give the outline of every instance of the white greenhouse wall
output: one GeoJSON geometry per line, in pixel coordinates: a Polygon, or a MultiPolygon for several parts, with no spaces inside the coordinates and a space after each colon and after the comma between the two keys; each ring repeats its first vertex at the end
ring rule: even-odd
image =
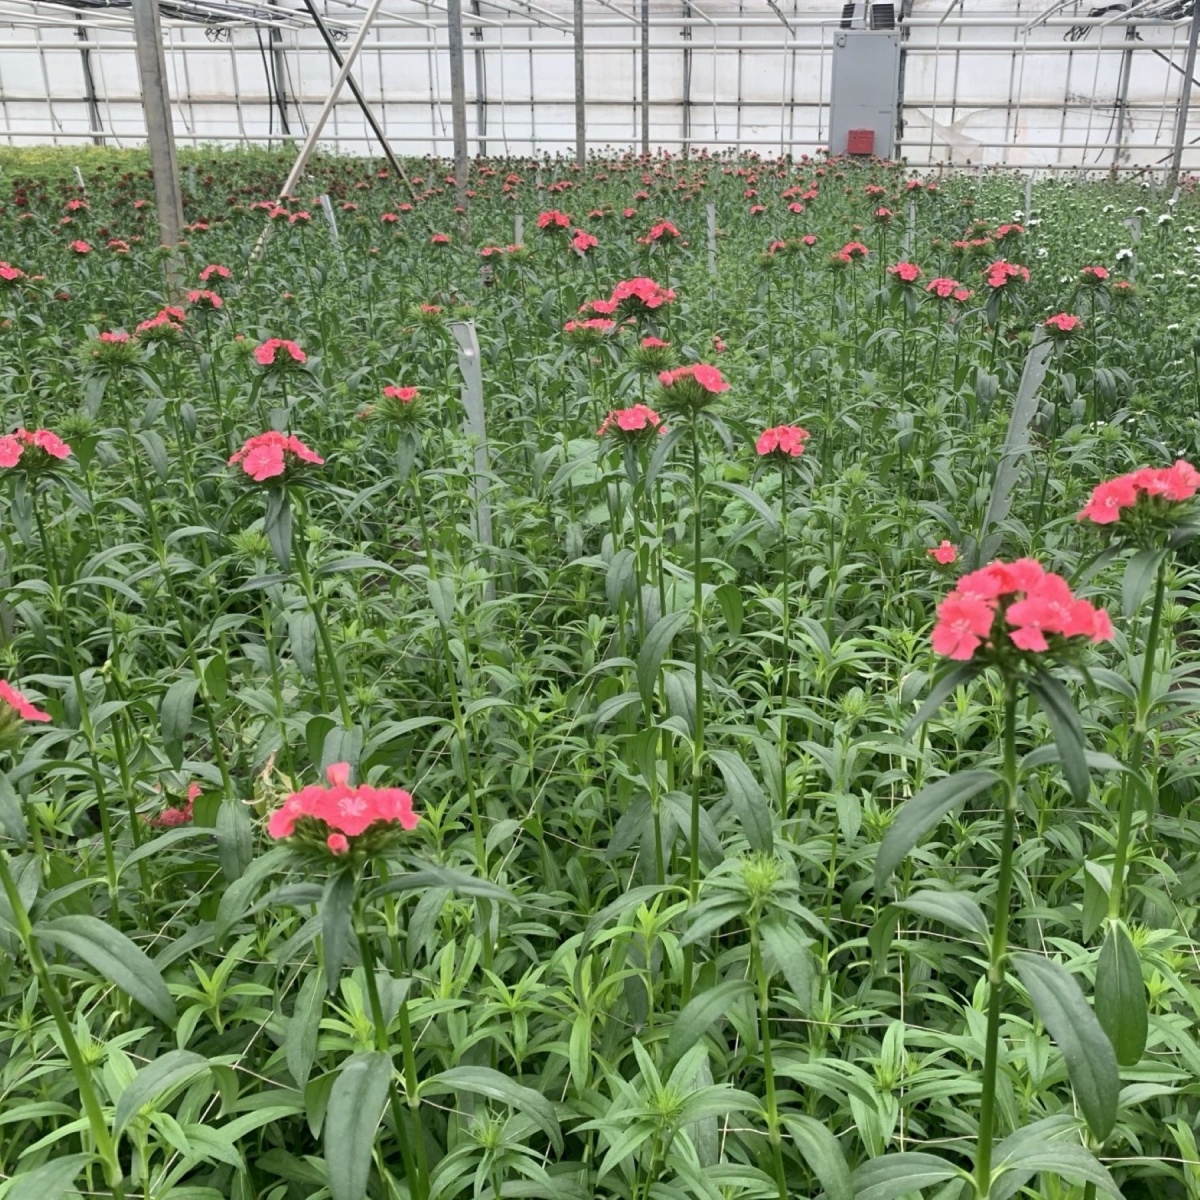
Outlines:
{"type": "MultiPolygon", "coordinates": [[[[1136,22],[1136,41],[1127,40],[1125,24],[1076,24],[1093,6],[1073,3],[1030,29],[1048,5],[989,0],[986,9],[947,0],[917,0],[906,28],[902,154],[916,167],[942,163],[1057,168],[1164,167],[1170,160],[1189,23],[1136,22]],[[1125,121],[1118,121],[1120,86],[1127,71],[1125,121]]],[[[777,14],[766,0],[704,0],[701,7],[651,0],[650,104],[652,145],[677,152],[687,146],[810,153],[823,144],[828,126],[831,47],[841,7],[780,0],[777,14]]],[[[0,141],[11,145],[88,142],[100,132],[110,145],[136,145],[145,140],[129,10],[74,10],[31,0],[0,2],[0,141]],[[90,58],[99,129],[90,120],[83,50],[90,58]]],[[[301,0],[275,0],[281,18],[278,44],[263,26],[166,23],[168,77],[179,144],[280,141],[281,125],[267,70],[280,64],[291,135],[302,137],[329,90],[336,69],[316,30],[288,16],[301,0]]],[[[575,129],[571,5],[560,0],[469,4],[466,65],[468,131],[472,151],[521,155],[572,151],[575,129]]],[[[452,143],[444,3],[439,0],[388,0],[354,72],[398,153],[449,155],[452,143]]],[[[640,0],[585,0],[588,147],[626,147],[640,144],[640,0]]],[[[323,143],[351,153],[377,153],[361,113],[347,89],[326,127],[323,143]]],[[[361,17],[362,0],[321,0],[327,17],[351,37],[361,17]]],[[[1183,158],[1184,169],[1200,171],[1200,87],[1183,158]]]]}

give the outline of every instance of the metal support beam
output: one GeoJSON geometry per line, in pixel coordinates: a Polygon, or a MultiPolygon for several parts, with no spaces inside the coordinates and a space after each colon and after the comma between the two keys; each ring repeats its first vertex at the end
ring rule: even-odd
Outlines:
{"type": "MultiPolygon", "coordinates": [[[[475,42],[474,61],[476,128],[476,153],[483,158],[487,155],[487,110],[486,59],[483,47],[484,27],[477,21],[473,23],[470,35],[475,42]]],[[[480,16],[480,0],[471,0],[471,12],[474,17],[480,16]]]]}
{"type": "Polygon", "coordinates": [[[584,11],[583,0],[574,0],[573,12],[574,72],[575,94],[576,160],[581,169],[586,163],[585,65],[584,38],[584,11]]]}
{"type": "MultiPolygon", "coordinates": [[[[85,95],[89,116],[89,125],[92,130],[103,130],[92,69],[91,52],[88,44],[88,37],[80,15],[76,31],[76,37],[81,42],[80,51],[85,95]]],[[[98,135],[93,137],[93,144],[100,146],[105,145],[105,137],[98,135]]]]}
{"type": "Polygon", "coordinates": [[[132,0],[137,63],[153,174],[161,244],[173,247],[180,241],[184,220],[166,72],[161,23],[157,0],[132,0]]]}
{"type": "Polygon", "coordinates": [[[1128,104],[1128,93],[1133,57],[1133,47],[1137,40],[1136,30],[1128,25],[1125,30],[1125,39],[1128,48],[1123,52],[1119,78],[1117,101],[1117,125],[1114,139],[1117,146],[1113,153],[1112,165],[1114,169],[1119,165],[1124,155],[1122,148],[1127,120],[1128,104]]]}
{"type": "Polygon", "coordinates": [[[447,24],[451,87],[452,123],[454,150],[454,174],[459,204],[464,204],[469,170],[466,117],[464,41],[461,0],[447,0],[447,24]]]}
{"type": "Polygon", "coordinates": [[[641,134],[642,154],[647,157],[650,152],[649,84],[650,78],[650,68],[649,64],[650,44],[649,0],[641,0],[641,45],[640,56],[641,78],[641,134]]]}
{"type": "Polygon", "coordinates": [[[1176,125],[1174,147],[1171,165],[1171,181],[1177,183],[1180,172],[1185,141],[1198,43],[1200,43],[1200,2],[1193,5],[1185,63],[1183,70],[1184,76],[1176,125]]]}
{"type": "MultiPolygon", "coordinates": [[[[282,33],[277,25],[272,25],[269,32],[272,57],[274,96],[280,118],[282,131],[285,136],[290,137],[290,128],[287,111],[286,76],[286,63],[284,54],[282,33]]],[[[277,4],[279,0],[269,0],[273,4],[277,4]]]]}
{"type": "MultiPolygon", "coordinates": [[[[391,167],[405,184],[414,198],[416,194],[402,164],[392,149],[382,126],[367,103],[352,73],[347,72],[346,83],[382,149],[391,167]]],[[[344,60],[329,27],[317,11],[314,0],[304,0],[305,5],[323,39],[330,54],[339,67],[344,67],[344,60]]]]}

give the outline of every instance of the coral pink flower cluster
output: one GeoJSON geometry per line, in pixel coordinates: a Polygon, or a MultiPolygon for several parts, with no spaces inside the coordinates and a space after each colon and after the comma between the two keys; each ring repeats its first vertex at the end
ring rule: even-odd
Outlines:
{"type": "Polygon", "coordinates": [[[1031,277],[1026,267],[1001,259],[993,262],[984,270],[985,278],[987,285],[995,290],[1006,286],[1010,279],[1017,279],[1027,283],[1031,277]]]}
{"type": "Polygon", "coordinates": [[[148,816],[143,820],[146,825],[153,828],[175,828],[191,822],[194,816],[194,802],[202,794],[199,784],[193,783],[188,787],[184,804],[180,806],[171,805],[164,808],[159,814],[148,816]]]}
{"type": "Polygon", "coordinates": [[[922,275],[922,270],[917,264],[903,261],[887,267],[888,273],[905,285],[914,284],[922,275]]]}
{"type": "Polygon", "coordinates": [[[775,455],[788,458],[800,457],[804,453],[805,443],[810,436],[809,432],[801,427],[793,425],[781,425],[764,430],[757,440],[756,449],[759,456],[775,455]]]}
{"type": "Polygon", "coordinates": [[[304,364],[306,360],[306,355],[296,343],[287,339],[271,338],[257,347],[254,352],[254,356],[259,365],[266,367],[276,365],[279,352],[284,351],[295,364],[304,364]]]}
{"type": "Polygon", "coordinates": [[[1108,613],[1073,595],[1065,579],[1044,569],[1036,560],[1025,558],[1009,564],[998,561],[963,577],[939,606],[931,643],[936,653],[962,662],[972,659],[980,648],[996,651],[1005,639],[1021,651],[1040,653],[1050,649],[1049,636],[1098,642],[1112,639],[1113,629],[1108,613]]]}
{"type": "Polygon", "coordinates": [[[48,722],[52,719],[49,714],[39,709],[18,690],[5,680],[0,680],[0,705],[11,714],[24,721],[42,723],[48,722]]]}
{"type": "Polygon", "coordinates": [[[610,411],[597,431],[597,436],[604,436],[613,431],[633,436],[653,432],[663,433],[665,429],[662,423],[662,416],[644,404],[638,404],[625,409],[615,409],[610,411]]]}
{"type": "Polygon", "coordinates": [[[11,434],[0,436],[0,468],[14,468],[21,462],[27,450],[33,450],[39,452],[40,465],[46,465],[46,457],[64,461],[72,453],[69,445],[51,431],[43,429],[32,431],[21,428],[11,434]]]}
{"type": "Polygon", "coordinates": [[[283,475],[287,469],[301,463],[323,465],[325,461],[298,438],[275,431],[270,431],[248,438],[242,448],[233,454],[228,461],[231,466],[240,465],[245,474],[258,483],[283,475]]]}
{"type": "Polygon", "coordinates": [[[664,220],[654,224],[645,237],[637,239],[639,244],[651,245],[661,241],[669,243],[681,237],[680,231],[672,222],[664,220]]]}
{"type": "Polygon", "coordinates": [[[1044,321],[1044,327],[1053,334],[1057,336],[1067,336],[1079,331],[1082,327],[1083,323],[1079,317],[1065,312],[1061,312],[1052,316],[1044,321]]]}
{"type": "Polygon", "coordinates": [[[382,390],[382,394],[386,398],[398,401],[405,404],[410,404],[418,398],[419,388],[408,386],[386,385],[382,390]]]}
{"type": "Polygon", "coordinates": [[[1121,520],[1122,510],[1134,508],[1142,497],[1152,498],[1178,503],[1192,499],[1200,488],[1200,473],[1189,463],[1181,459],[1168,468],[1154,468],[1146,467],[1101,483],[1094,488],[1087,504],[1077,516],[1077,520],[1088,520],[1099,525],[1113,524],[1121,520]]]}
{"type": "Polygon", "coordinates": [[[717,367],[708,364],[696,363],[661,372],[658,377],[660,385],[669,390],[682,383],[692,382],[708,393],[717,394],[727,391],[730,386],[717,367]]]}
{"type": "Polygon", "coordinates": [[[349,763],[334,763],[327,768],[329,787],[313,784],[289,795],[281,806],[270,815],[267,830],[269,836],[276,840],[292,837],[296,832],[298,824],[306,818],[319,823],[317,827],[330,851],[336,855],[347,853],[351,847],[349,839],[359,837],[376,825],[398,825],[407,832],[413,830],[419,822],[410,793],[398,788],[377,788],[370,785],[349,786],[350,768],[349,763]]]}
{"type": "Polygon", "coordinates": [[[576,252],[585,255],[591,250],[599,246],[599,242],[598,238],[582,229],[576,229],[572,238],[572,245],[576,252]]]}
{"type": "Polygon", "coordinates": [[[560,229],[569,229],[572,223],[570,215],[558,210],[547,210],[540,213],[536,219],[537,227],[542,230],[554,232],[560,229]]]}
{"type": "Polygon", "coordinates": [[[947,539],[943,539],[937,547],[932,547],[927,550],[927,554],[935,560],[939,565],[949,565],[958,560],[958,551],[956,546],[947,539]]]}
{"type": "Polygon", "coordinates": [[[6,261],[0,261],[0,283],[7,284],[14,284],[26,278],[26,273],[18,268],[13,266],[6,261]]]}
{"type": "Polygon", "coordinates": [[[617,312],[624,316],[636,316],[648,311],[653,311],[675,300],[676,294],[673,289],[662,287],[649,277],[635,277],[618,283],[607,300],[594,300],[581,307],[581,312],[591,312],[597,315],[607,316],[617,312]]]}
{"type": "Polygon", "coordinates": [[[926,286],[925,291],[934,295],[938,298],[943,300],[952,299],[963,302],[970,298],[972,293],[957,281],[948,277],[940,277],[933,280],[926,286]]]}

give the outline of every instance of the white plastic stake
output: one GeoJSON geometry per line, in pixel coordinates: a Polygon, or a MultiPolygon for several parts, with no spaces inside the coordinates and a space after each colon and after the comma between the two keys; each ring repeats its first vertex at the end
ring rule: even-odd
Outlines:
{"type": "Polygon", "coordinates": [[[519,245],[523,245],[524,221],[524,215],[519,213],[514,216],[514,244],[519,245]]]}
{"type": "Polygon", "coordinates": [[[320,199],[321,207],[329,228],[332,240],[340,253],[340,237],[335,214],[329,194],[321,194],[320,199]]]}
{"type": "Polygon", "coordinates": [[[1033,182],[1034,184],[1033,172],[1030,172],[1026,179],[1024,207],[1023,214],[1026,224],[1032,216],[1033,192],[1033,182]]]}
{"type": "Polygon", "coordinates": [[[86,192],[86,186],[82,172],[78,165],[74,165],[73,169],[77,182],[79,188],[81,192],[86,192]]]}
{"type": "MultiPolygon", "coordinates": [[[[489,567],[491,563],[491,551],[494,547],[489,489],[490,467],[479,346],[473,321],[451,322],[450,329],[458,347],[458,360],[463,379],[461,396],[466,416],[464,432],[475,437],[475,459],[471,490],[476,509],[474,526],[477,541],[487,548],[489,567]]],[[[495,582],[489,579],[486,589],[487,600],[495,599],[495,582]]]]}
{"type": "Polygon", "coordinates": [[[715,276],[717,272],[717,265],[716,212],[714,204],[710,203],[706,205],[707,229],[708,273],[715,276]]]}
{"type": "Polygon", "coordinates": [[[912,252],[915,234],[916,214],[916,204],[910,200],[907,206],[907,221],[902,240],[901,256],[904,260],[908,260],[912,252]]]}

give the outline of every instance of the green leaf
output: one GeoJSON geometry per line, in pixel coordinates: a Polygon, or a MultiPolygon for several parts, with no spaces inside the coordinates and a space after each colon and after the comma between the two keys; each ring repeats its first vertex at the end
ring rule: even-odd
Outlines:
{"type": "Polygon", "coordinates": [[[453,626],[456,603],[454,581],[444,575],[427,579],[427,592],[431,606],[443,628],[448,629],[453,626]]]}
{"type": "Polygon", "coordinates": [[[709,486],[728,492],[749,505],[759,515],[770,530],[774,531],[778,529],[779,525],[778,519],[774,511],[762,496],[746,486],[725,480],[713,480],[709,486]]]}
{"type": "Polygon", "coordinates": [[[195,676],[189,676],[174,682],[164,695],[160,709],[161,731],[165,752],[175,768],[179,770],[183,761],[183,740],[190,729],[195,698],[200,682],[195,676]]]}
{"type": "Polygon", "coordinates": [[[563,1147],[562,1134],[552,1103],[539,1092],[519,1084],[500,1072],[486,1067],[461,1066],[444,1071],[421,1083],[420,1094],[464,1091],[482,1095],[503,1102],[530,1118],[550,1139],[556,1150],[561,1154],[563,1147]]]}
{"type": "Polygon", "coordinates": [[[331,876],[326,885],[320,901],[320,912],[326,985],[329,993],[336,993],[342,968],[348,953],[351,937],[352,910],[356,881],[354,872],[349,869],[344,869],[331,876]]]}
{"type": "Polygon", "coordinates": [[[923,890],[911,895],[905,899],[895,902],[894,907],[927,918],[939,921],[985,940],[989,932],[986,917],[974,899],[963,892],[923,890]]]}
{"type": "Polygon", "coordinates": [[[1150,588],[1155,582],[1160,567],[1166,556],[1167,551],[1161,548],[1141,549],[1128,560],[1122,580],[1122,613],[1127,619],[1132,618],[1140,606],[1150,588]]]}
{"type": "Polygon", "coordinates": [[[854,1200],[855,1195],[850,1170],[842,1147],[827,1125],[809,1116],[797,1114],[783,1117],[783,1123],[805,1162],[824,1188],[826,1200],[854,1200]]]}
{"type": "Polygon", "coordinates": [[[637,666],[637,679],[639,691],[644,703],[648,705],[653,703],[659,669],[674,637],[693,615],[689,610],[681,610],[662,616],[648,632],[638,655],[637,666]]]}
{"type": "Polygon", "coordinates": [[[325,992],[321,972],[312,969],[306,976],[302,984],[284,1034],[284,1050],[288,1068],[298,1088],[302,1091],[307,1083],[318,1048],[319,1029],[325,992]]]}
{"type": "Polygon", "coordinates": [[[254,845],[253,828],[246,806],[237,798],[224,798],[218,808],[215,831],[219,861],[225,878],[232,883],[242,876],[254,858],[254,845]]]}
{"type": "Polygon", "coordinates": [[[905,725],[904,738],[911,738],[922,725],[931,718],[958,688],[970,682],[980,671],[979,666],[973,663],[961,663],[951,667],[938,676],[914,717],[905,725]]]}
{"type": "Polygon", "coordinates": [[[518,903],[513,894],[488,880],[437,864],[430,864],[421,870],[395,876],[373,889],[370,894],[373,899],[409,890],[433,887],[446,888],[460,895],[468,895],[512,903],[518,903]]]}
{"type": "Polygon", "coordinates": [[[209,1060],[200,1055],[186,1050],[173,1050],[163,1055],[139,1070],[132,1080],[123,1090],[116,1105],[113,1127],[113,1136],[119,1136],[129,1123],[145,1106],[154,1104],[173,1090],[210,1069],[209,1060]]]}
{"type": "Polygon", "coordinates": [[[1107,931],[1098,959],[1095,981],[1095,1012],[1097,1019],[1113,1046],[1118,1064],[1122,1066],[1134,1066],[1139,1062],[1145,1049],[1148,1035],[1148,1001],[1139,955],[1123,922],[1114,922],[1107,931]]]}
{"type": "Polygon", "coordinates": [[[4,1200],[62,1200],[87,1164],[93,1160],[93,1156],[85,1154],[76,1154],[55,1158],[26,1172],[15,1175],[4,1195],[4,1200]]]}
{"type": "Polygon", "coordinates": [[[1105,1167],[1083,1146],[1071,1141],[1040,1139],[1026,1142],[1008,1154],[1004,1152],[1005,1142],[996,1147],[997,1166],[989,1193],[989,1200],[1009,1200],[1037,1174],[1053,1175],[1078,1185],[1094,1184],[1100,1192],[1117,1200],[1122,1200],[1122,1193],[1105,1167]]]}
{"type": "Polygon", "coordinates": [[[709,989],[694,996],[674,1018],[666,1049],[666,1061],[672,1064],[687,1050],[699,1042],[713,1022],[723,1015],[735,999],[751,991],[748,981],[735,979],[722,982],[709,989]]]}
{"type": "Polygon", "coordinates": [[[306,609],[291,613],[288,618],[288,637],[292,655],[301,673],[308,679],[313,679],[315,672],[318,627],[313,613],[306,609]]]}
{"type": "Polygon", "coordinates": [[[0,771],[0,824],[9,838],[22,847],[27,843],[28,832],[19,795],[12,785],[6,773],[0,771]]]}
{"type": "Polygon", "coordinates": [[[963,1172],[947,1160],[928,1153],[912,1152],[882,1156],[866,1161],[854,1171],[852,1179],[855,1200],[898,1200],[913,1193],[957,1177],[967,1178],[963,1172]]]}
{"type": "Polygon", "coordinates": [[[799,932],[780,914],[764,921],[759,928],[768,963],[783,975],[802,1012],[807,1012],[811,1009],[813,984],[812,956],[809,950],[810,940],[799,932]]]}
{"type": "Polygon", "coordinates": [[[282,569],[286,572],[290,571],[292,539],[292,515],[287,490],[282,487],[271,487],[268,491],[263,530],[274,554],[282,569]]]}
{"type": "Polygon", "coordinates": [[[342,1066],[330,1093],[324,1124],[324,1150],[333,1200],[365,1200],[371,1167],[375,1138],[387,1100],[393,1065],[388,1054],[376,1051],[353,1054],[342,1066]]]}
{"type": "Polygon", "coordinates": [[[766,796],[754,775],[742,758],[734,752],[725,750],[711,750],[708,754],[723,776],[731,806],[737,816],[747,842],[752,850],[770,854],[774,848],[771,815],[766,796]]]}
{"type": "Polygon", "coordinates": [[[202,826],[187,825],[171,829],[147,842],[131,852],[118,866],[118,876],[126,871],[130,866],[147,859],[157,858],[178,843],[203,839],[210,839],[213,835],[213,830],[202,826]]]}
{"type": "Polygon", "coordinates": [[[946,815],[976,795],[995,785],[1001,778],[996,772],[984,769],[954,773],[927,786],[903,803],[882,839],[875,863],[875,888],[881,888],[924,835],[937,826],[946,815]]]}
{"type": "Polygon", "coordinates": [[[35,936],[40,940],[48,941],[74,954],[172,1028],[177,1018],[175,1004],[158,969],[139,947],[124,934],[98,918],[86,915],[70,915],[39,923],[35,928],[35,936]]]}
{"type": "Polygon", "coordinates": [[[1090,776],[1085,754],[1086,741],[1081,721],[1067,689],[1056,677],[1045,671],[1040,671],[1028,680],[1029,689],[1048,718],[1059,754],[1062,771],[1074,799],[1081,804],[1086,801],[1090,790],[1090,776]]]}
{"type": "Polygon", "coordinates": [[[1113,1047],[1084,996],[1075,977],[1055,960],[1023,952],[1012,955],[1013,964],[1038,1016],[1063,1054],[1078,1104],[1094,1136],[1101,1140],[1107,1138],[1115,1124],[1120,1087],[1118,1068],[1113,1047]]]}

